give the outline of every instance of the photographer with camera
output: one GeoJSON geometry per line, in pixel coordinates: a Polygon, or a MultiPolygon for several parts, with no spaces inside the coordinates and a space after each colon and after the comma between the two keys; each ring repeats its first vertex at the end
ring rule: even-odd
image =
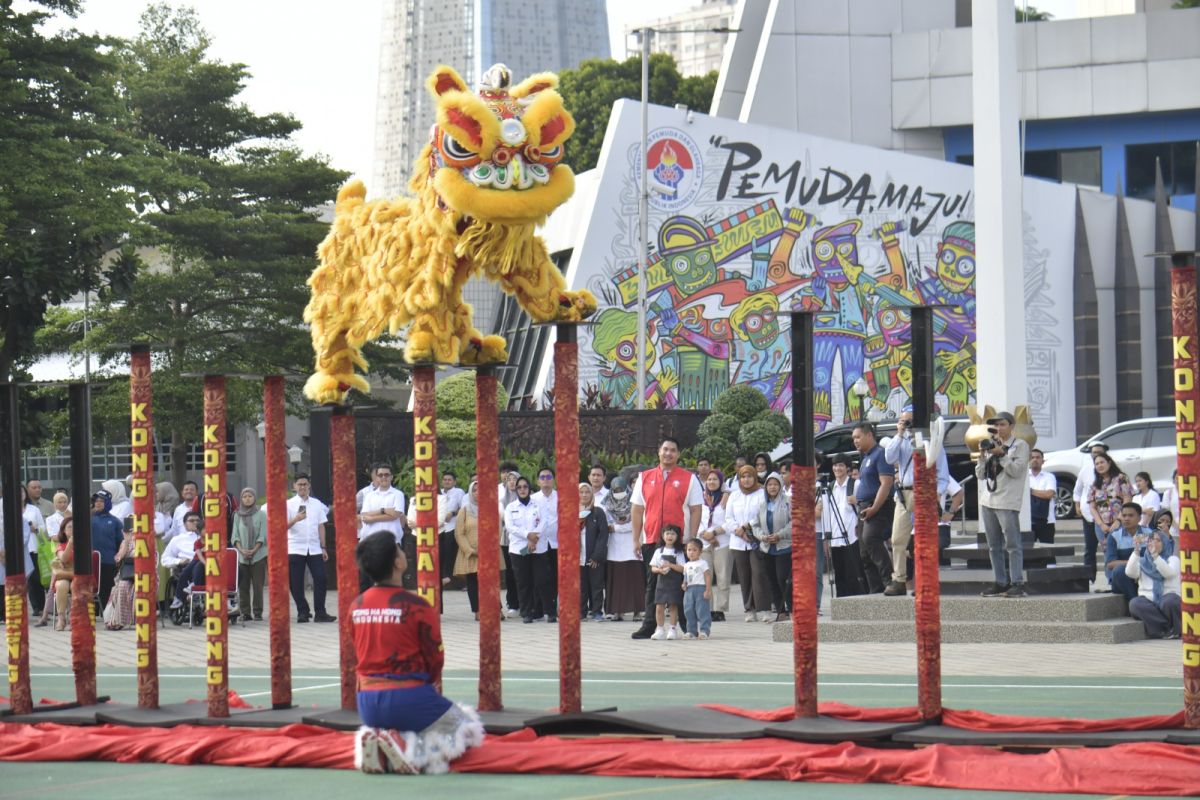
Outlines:
{"type": "MultiPolygon", "coordinates": [[[[897,434],[883,442],[885,459],[895,470],[897,480],[895,494],[896,507],[891,530],[891,538],[893,569],[892,579],[884,591],[886,596],[906,596],[908,587],[908,551],[914,528],[913,506],[914,492],[914,482],[913,460],[915,449],[915,438],[912,431],[913,414],[911,405],[904,408],[897,422],[897,434]]],[[[936,468],[938,497],[945,492],[950,476],[947,458],[944,449],[939,452],[936,468]]]]}
{"type": "Polygon", "coordinates": [[[1028,596],[1024,585],[1023,558],[1019,513],[1028,491],[1030,449],[1028,444],[1014,435],[1015,417],[1004,410],[986,421],[989,437],[980,442],[980,457],[976,466],[982,517],[995,578],[995,584],[981,594],[986,597],[1006,596],[1011,598],[1028,596]]]}
{"type": "MultiPolygon", "coordinates": [[[[885,458],[883,448],[877,443],[874,427],[869,421],[855,424],[852,435],[855,446],[862,455],[855,490],[855,498],[862,526],[860,547],[869,593],[881,593],[892,575],[892,562],[885,545],[891,534],[895,502],[893,498],[895,471],[885,458]]],[[[897,557],[905,558],[903,552],[897,557]]]]}

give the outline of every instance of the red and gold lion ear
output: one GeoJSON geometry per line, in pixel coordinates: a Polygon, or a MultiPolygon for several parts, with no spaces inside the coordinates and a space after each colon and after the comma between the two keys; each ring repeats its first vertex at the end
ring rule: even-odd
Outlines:
{"type": "Polygon", "coordinates": [[[456,70],[452,67],[440,64],[427,79],[426,86],[435,99],[451,91],[468,92],[468,86],[456,70]]]}
{"type": "Polygon", "coordinates": [[[574,133],[575,123],[571,115],[564,109],[561,98],[557,92],[547,90],[541,92],[527,107],[522,117],[522,122],[529,134],[529,141],[545,151],[561,145],[574,133]]]}
{"type": "Polygon", "coordinates": [[[437,105],[437,121],[442,132],[453,137],[456,142],[466,148],[477,153],[485,160],[490,158],[500,136],[500,126],[497,118],[480,98],[470,92],[451,90],[440,96],[437,105]]]}
{"type": "Polygon", "coordinates": [[[548,89],[555,89],[558,85],[558,76],[552,73],[547,72],[533,75],[510,89],[508,94],[515,98],[527,97],[548,89]]]}

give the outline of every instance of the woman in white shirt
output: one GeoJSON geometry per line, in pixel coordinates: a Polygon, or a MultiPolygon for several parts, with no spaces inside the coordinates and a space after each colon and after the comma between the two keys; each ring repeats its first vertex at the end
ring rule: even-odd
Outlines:
{"type": "MultiPolygon", "coordinates": [[[[745,465],[738,469],[737,477],[738,485],[726,501],[724,529],[730,536],[729,546],[738,578],[745,610],[745,622],[754,622],[758,611],[764,621],[770,621],[770,597],[757,597],[754,592],[755,578],[759,571],[769,569],[771,564],[758,556],[759,541],[764,534],[766,526],[765,493],[758,483],[754,467],[745,465]]],[[[765,573],[757,581],[758,585],[764,583],[765,573]]]]}
{"type": "Polygon", "coordinates": [[[609,491],[600,503],[608,518],[609,532],[606,560],[606,611],[608,616],[617,621],[624,621],[624,614],[632,614],[636,620],[644,611],[645,597],[645,578],[643,561],[633,544],[631,495],[627,480],[619,475],[612,479],[609,491]]]}
{"type": "Polygon", "coordinates": [[[544,534],[544,524],[537,505],[531,498],[531,490],[529,480],[521,476],[516,483],[517,498],[505,509],[505,525],[508,531],[510,558],[516,578],[520,602],[520,613],[526,624],[534,622],[539,599],[544,613],[548,615],[550,622],[556,622],[555,591],[551,583],[550,555],[548,538],[544,534]]]}
{"type": "Polygon", "coordinates": [[[1153,487],[1151,483],[1151,477],[1148,472],[1143,471],[1136,474],[1134,481],[1136,492],[1132,498],[1132,502],[1139,504],[1142,509],[1141,526],[1151,527],[1151,521],[1161,504],[1161,497],[1153,487]]]}
{"type": "Polygon", "coordinates": [[[703,544],[702,558],[709,564],[713,577],[711,612],[713,621],[724,621],[728,606],[728,602],[732,576],[733,560],[730,550],[730,534],[725,531],[726,510],[724,506],[726,495],[721,474],[716,470],[711,470],[705,478],[704,487],[704,501],[700,526],[697,535],[703,544]]]}

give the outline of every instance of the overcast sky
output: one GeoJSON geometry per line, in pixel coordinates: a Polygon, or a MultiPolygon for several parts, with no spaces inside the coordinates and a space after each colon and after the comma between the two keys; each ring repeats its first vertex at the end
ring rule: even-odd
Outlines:
{"type": "MultiPolygon", "coordinates": [[[[211,56],[223,61],[247,63],[252,77],[241,97],[259,113],[279,111],[293,113],[305,127],[295,135],[295,142],[306,152],[326,154],[334,166],[370,181],[373,149],[375,96],[378,78],[379,25],[385,0],[346,0],[336,5],[328,0],[204,0],[192,3],[212,39],[211,56]]],[[[83,31],[130,37],[136,34],[138,17],[148,4],[146,0],[85,0],[84,11],[73,25],[83,31]]],[[[700,4],[695,0],[608,0],[610,41],[614,58],[624,56],[624,28],[646,21],[645,10],[652,8],[655,19],[700,4]]],[[[1033,4],[1062,18],[1076,15],[1076,0],[1039,0],[1033,4]]],[[[18,1],[19,8],[29,3],[18,1]]]]}

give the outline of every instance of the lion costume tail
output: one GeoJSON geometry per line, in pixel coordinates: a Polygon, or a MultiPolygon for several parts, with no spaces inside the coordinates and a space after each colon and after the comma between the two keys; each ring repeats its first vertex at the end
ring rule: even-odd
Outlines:
{"type": "Polygon", "coordinates": [[[330,232],[318,247],[320,264],[307,281],[312,291],[310,301],[304,313],[304,320],[310,324],[313,346],[316,354],[315,371],[304,386],[305,395],[318,404],[339,403],[351,387],[367,392],[370,387],[365,377],[355,373],[355,367],[365,370],[368,364],[361,354],[362,345],[370,338],[368,329],[373,318],[367,272],[363,262],[366,254],[360,234],[366,220],[365,185],[357,179],[343,187],[337,195],[334,220],[330,232]]]}

